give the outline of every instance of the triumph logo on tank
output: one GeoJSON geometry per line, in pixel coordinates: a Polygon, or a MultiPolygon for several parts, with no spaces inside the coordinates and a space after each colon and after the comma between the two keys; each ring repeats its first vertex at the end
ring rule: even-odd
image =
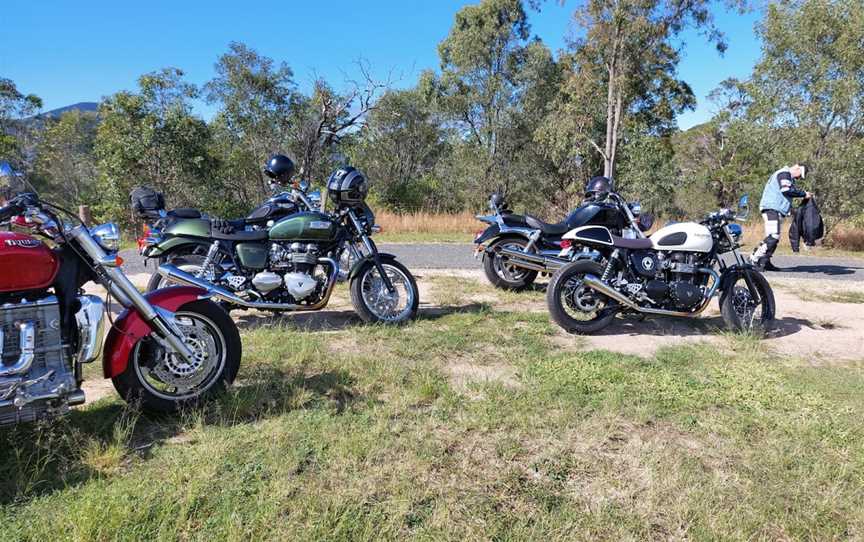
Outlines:
{"type": "Polygon", "coordinates": [[[7,239],[4,243],[8,246],[23,248],[34,248],[39,246],[42,244],[41,241],[34,239],[7,239]]]}
{"type": "Polygon", "coordinates": [[[330,222],[324,221],[313,221],[309,223],[309,228],[312,229],[316,229],[325,230],[330,228],[330,222]]]}

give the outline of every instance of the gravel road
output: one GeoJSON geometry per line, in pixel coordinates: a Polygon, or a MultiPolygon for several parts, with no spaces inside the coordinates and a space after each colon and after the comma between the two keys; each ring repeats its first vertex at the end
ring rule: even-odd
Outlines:
{"type": "MultiPolygon", "coordinates": [[[[408,268],[429,269],[475,269],[480,267],[480,260],[474,258],[473,252],[474,244],[450,243],[399,244],[385,244],[379,244],[379,251],[395,254],[408,268]]],[[[780,276],[792,278],[818,278],[823,279],[864,281],[864,259],[840,258],[830,258],[814,256],[774,256],[774,264],[785,269],[781,272],[770,272],[768,276],[780,276]]],[[[154,270],[152,263],[145,268],[142,260],[134,249],[121,252],[127,273],[148,273],[154,270]]]]}

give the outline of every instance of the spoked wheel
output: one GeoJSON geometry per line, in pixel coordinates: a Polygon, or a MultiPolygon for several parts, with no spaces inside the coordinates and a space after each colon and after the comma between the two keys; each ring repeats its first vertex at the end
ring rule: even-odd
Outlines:
{"type": "Polygon", "coordinates": [[[352,303],[357,313],[364,321],[369,323],[380,322],[394,324],[403,323],[415,317],[419,306],[419,294],[416,282],[410,271],[400,263],[394,260],[389,260],[381,263],[383,268],[394,287],[394,291],[389,291],[376,266],[370,261],[365,263],[351,282],[350,289],[352,303]]]}
{"type": "Polygon", "coordinates": [[[758,299],[754,298],[743,274],[739,274],[726,288],[721,296],[720,303],[721,314],[727,327],[733,331],[763,333],[768,330],[775,317],[776,306],[772,288],[765,277],[756,271],[746,271],[751,279],[755,290],[758,295],[758,299]]]}
{"type": "Polygon", "coordinates": [[[537,277],[537,271],[530,270],[514,266],[498,253],[493,250],[498,247],[523,251],[528,244],[527,240],[515,238],[506,238],[493,243],[490,247],[491,253],[487,253],[484,257],[484,273],[491,284],[499,288],[511,290],[521,290],[531,285],[537,277]]]}
{"type": "Polygon", "coordinates": [[[144,409],[160,412],[174,412],[184,405],[193,404],[225,389],[234,379],[238,371],[241,357],[241,343],[237,327],[225,311],[210,301],[202,300],[186,304],[175,313],[176,325],[184,335],[186,344],[193,353],[193,359],[188,361],[171,353],[151,338],[145,337],[134,346],[126,370],[113,379],[113,384],[122,397],[129,402],[140,400],[144,409]]]}
{"type": "Polygon", "coordinates": [[[603,267],[595,262],[575,262],[562,267],[554,275],[547,289],[547,303],[552,319],[565,330],[572,333],[588,334],[600,331],[611,323],[618,311],[617,303],[583,284],[586,275],[602,276],[603,267]]]}

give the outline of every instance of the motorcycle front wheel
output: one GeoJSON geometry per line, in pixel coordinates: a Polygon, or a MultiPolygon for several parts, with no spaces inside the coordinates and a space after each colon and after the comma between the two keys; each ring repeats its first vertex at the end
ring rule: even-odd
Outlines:
{"type": "Polygon", "coordinates": [[[584,276],[589,275],[600,277],[603,273],[603,266],[594,261],[578,261],[561,267],[553,276],[547,290],[547,303],[551,318],[561,327],[570,333],[587,334],[598,332],[610,325],[618,311],[617,303],[583,284],[584,276]]]}
{"type": "Polygon", "coordinates": [[[396,260],[388,260],[380,263],[394,287],[393,293],[389,291],[382,278],[377,267],[372,261],[366,261],[358,271],[350,284],[350,292],[352,303],[357,313],[364,322],[373,323],[401,324],[416,317],[419,305],[419,292],[415,279],[409,270],[396,260]]]}
{"type": "Polygon", "coordinates": [[[775,317],[776,306],[772,288],[765,277],[759,272],[749,270],[744,272],[749,274],[756,292],[761,300],[757,302],[753,297],[748,287],[743,273],[738,275],[723,291],[720,298],[720,311],[727,328],[733,331],[744,332],[763,333],[768,330],[775,317]]]}
{"type": "Polygon", "coordinates": [[[193,359],[190,363],[171,354],[150,337],[143,337],[133,348],[125,371],[111,381],[122,398],[130,403],[139,401],[145,410],[163,413],[175,412],[185,406],[194,405],[223,391],[232,383],[238,372],[242,353],[242,346],[237,326],[226,312],[213,302],[206,299],[185,304],[175,313],[176,323],[185,336],[185,343],[193,351],[193,359]]]}

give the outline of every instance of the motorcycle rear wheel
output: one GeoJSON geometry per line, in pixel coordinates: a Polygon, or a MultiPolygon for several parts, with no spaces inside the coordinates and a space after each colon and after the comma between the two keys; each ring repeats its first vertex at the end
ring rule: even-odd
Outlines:
{"type": "Polygon", "coordinates": [[[520,250],[524,250],[529,241],[518,238],[505,238],[492,243],[489,247],[491,253],[487,251],[483,258],[484,272],[489,282],[495,287],[508,290],[518,291],[529,287],[536,279],[538,272],[517,267],[506,263],[501,255],[494,252],[495,247],[511,247],[520,250]]]}
{"type": "Polygon", "coordinates": [[[569,333],[582,334],[595,333],[609,326],[618,312],[617,303],[581,284],[585,275],[602,276],[604,267],[593,261],[578,261],[561,267],[553,276],[547,290],[547,304],[552,320],[569,333]]]}

